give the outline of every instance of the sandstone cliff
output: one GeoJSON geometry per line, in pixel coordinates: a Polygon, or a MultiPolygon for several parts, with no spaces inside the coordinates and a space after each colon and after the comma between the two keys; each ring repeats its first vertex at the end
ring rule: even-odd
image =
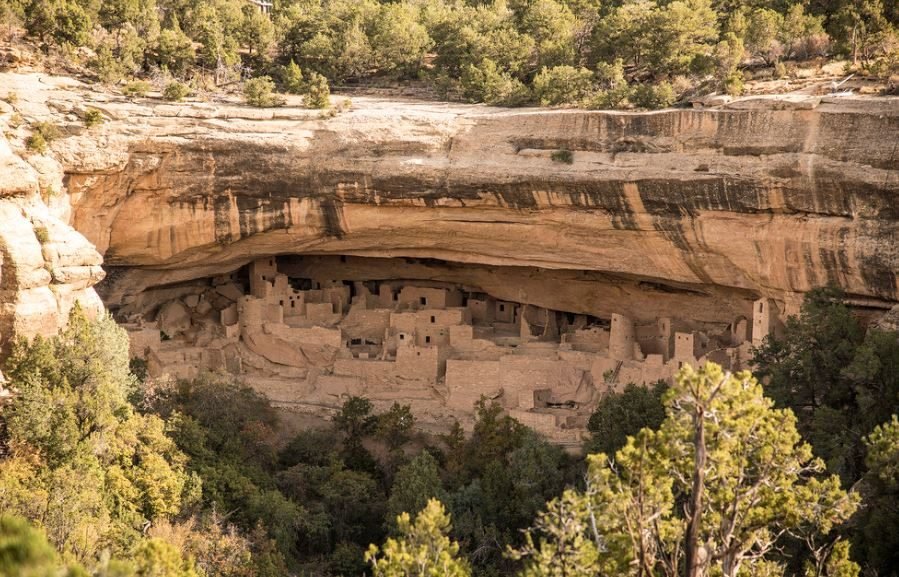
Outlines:
{"type": "MultiPolygon", "coordinates": [[[[412,258],[402,275],[478,285],[495,296],[555,309],[607,317],[617,311],[642,320],[672,313],[711,323],[731,319],[757,297],[775,298],[781,311],[794,311],[803,291],[830,281],[843,287],[860,305],[888,308],[899,299],[899,99],[777,99],[737,101],[722,109],[681,109],[647,113],[491,109],[483,107],[363,100],[333,117],[293,108],[257,110],[231,104],[173,104],[100,95],[74,83],[33,75],[0,75],[0,83],[19,93],[18,109],[27,120],[49,118],[61,124],[67,135],[52,147],[63,168],[74,227],[102,252],[111,275],[104,287],[105,302],[114,308],[132,301],[145,289],[234,270],[257,256],[297,253],[412,258]],[[105,113],[106,124],[88,132],[77,117],[88,102],[105,113]],[[559,149],[573,152],[570,164],[551,158],[559,149]]],[[[48,304],[52,286],[66,287],[74,262],[65,261],[52,275],[43,270],[51,250],[23,237],[35,217],[24,208],[21,216],[3,216],[4,262],[25,258],[27,266],[4,267],[5,307],[24,307],[26,291],[40,293],[48,304]],[[10,236],[22,245],[22,257],[10,257],[10,236]]],[[[4,175],[4,206],[39,206],[35,181],[4,175]]],[[[97,281],[95,258],[79,253],[77,290],[97,281]]],[[[29,172],[19,161],[7,160],[17,171],[29,172]]]]}
{"type": "Polygon", "coordinates": [[[32,154],[25,160],[11,149],[5,134],[15,137],[15,131],[9,124],[13,111],[0,102],[0,174],[0,358],[7,353],[13,338],[55,334],[60,326],[64,325],[71,307],[77,300],[90,311],[102,311],[103,305],[92,287],[103,278],[102,259],[91,243],[69,226],[70,210],[68,198],[64,193],[62,168],[48,156],[32,154]]]}

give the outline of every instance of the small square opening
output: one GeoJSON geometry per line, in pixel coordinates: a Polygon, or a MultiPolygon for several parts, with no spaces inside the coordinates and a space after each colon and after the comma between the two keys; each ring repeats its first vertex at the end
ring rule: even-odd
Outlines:
{"type": "Polygon", "coordinates": [[[425,297],[420,297],[420,304],[423,305],[427,305],[427,298],[425,297]]]}

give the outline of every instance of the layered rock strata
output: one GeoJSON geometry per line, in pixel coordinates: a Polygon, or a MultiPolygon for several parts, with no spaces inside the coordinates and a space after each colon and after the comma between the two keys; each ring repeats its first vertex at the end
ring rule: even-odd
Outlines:
{"type": "Polygon", "coordinates": [[[717,109],[678,109],[647,113],[523,110],[362,99],[335,115],[293,108],[255,110],[229,103],[162,104],[157,100],[132,101],[94,92],[72,81],[34,75],[0,75],[0,83],[20,95],[16,108],[26,121],[51,120],[65,131],[51,149],[63,168],[74,227],[99,249],[111,273],[102,290],[107,306],[135,308],[147,290],[229,273],[262,256],[289,254],[419,258],[420,275],[479,287],[495,298],[608,319],[615,312],[646,323],[668,314],[722,327],[748,310],[755,299],[771,298],[781,313],[794,312],[805,290],[829,282],[843,287],[860,308],[887,309],[899,299],[899,99],[787,98],[739,100],[717,109]],[[87,131],[79,118],[88,104],[103,111],[106,122],[87,131]]]}
{"type": "MultiPolygon", "coordinates": [[[[104,108],[110,116],[128,114],[128,118],[108,123],[103,151],[93,133],[71,138],[59,147],[73,201],[75,227],[96,244],[110,266],[127,267],[110,292],[110,305],[122,302],[145,288],[233,270],[257,256],[276,254],[341,254],[377,257],[416,257],[492,267],[522,267],[546,271],[549,290],[528,291],[526,298],[542,306],[602,316],[618,311],[640,318],[659,314],[651,304],[660,298],[700,321],[733,317],[729,303],[770,296],[789,312],[808,289],[827,283],[839,284],[861,304],[886,305],[897,300],[899,205],[899,100],[821,102],[809,110],[773,101],[738,103],[725,110],[677,110],[638,114],[568,111],[505,111],[482,108],[367,102],[327,120],[294,110],[257,112],[262,118],[244,118],[255,111],[225,107],[142,107],[113,103],[104,108]],[[573,298],[556,288],[572,275],[582,275],[596,286],[573,298]],[[593,292],[626,294],[628,310],[585,297],[593,292]],[[572,151],[572,164],[552,161],[557,150],[572,151]]],[[[521,285],[508,284],[498,296],[517,297],[521,285]]]]}

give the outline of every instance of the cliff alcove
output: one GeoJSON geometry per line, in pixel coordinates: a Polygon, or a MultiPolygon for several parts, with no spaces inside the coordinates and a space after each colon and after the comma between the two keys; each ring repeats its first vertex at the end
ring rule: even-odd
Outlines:
{"type": "MultiPolygon", "coordinates": [[[[426,424],[448,426],[452,421],[470,422],[475,404],[482,396],[496,400],[520,420],[562,444],[579,445],[595,400],[606,391],[629,382],[648,383],[668,379],[683,364],[709,359],[737,369],[746,364],[750,347],[779,325],[776,305],[766,298],[751,302],[749,292],[712,295],[693,289],[581,271],[461,264],[434,259],[361,257],[349,255],[282,255],[261,257],[223,274],[160,286],[146,287],[111,310],[131,335],[132,357],[146,360],[151,377],[193,378],[205,371],[229,373],[244,380],[281,405],[304,411],[336,410],[348,396],[365,396],[377,404],[410,403],[426,424]],[[703,322],[665,312],[704,308],[709,309],[703,322]],[[619,304],[620,312],[605,312],[619,304]]],[[[128,272],[114,270],[99,288],[107,303],[128,272]]]]}
{"type": "Polygon", "coordinates": [[[0,80],[22,96],[14,111],[28,122],[54,122],[62,134],[45,156],[23,151],[28,126],[6,127],[0,158],[0,208],[7,224],[1,231],[3,309],[0,313],[0,345],[16,336],[55,332],[75,299],[101,307],[92,286],[107,275],[99,289],[103,302],[132,331],[138,356],[155,347],[152,370],[180,375],[208,368],[240,374],[275,400],[311,412],[336,405],[341,395],[363,393],[382,403],[401,398],[434,424],[469,414],[473,397],[493,396],[562,442],[575,442],[591,397],[610,384],[666,377],[678,363],[709,356],[741,367],[752,341],[797,310],[805,291],[828,283],[842,287],[860,313],[881,313],[899,302],[899,170],[896,165],[899,98],[800,96],[740,99],[721,107],[640,112],[509,109],[363,98],[334,116],[291,107],[260,110],[225,102],[169,103],[97,93],[73,80],[37,74],[4,74],[0,80]],[[434,360],[423,380],[399,367],[398,325],[413,329],[410,339],[434,360]],[[446,291],[442,308],[402,301],[403,291],[446,291]],[[79,120],[88,102],[103,115],[104,123],[88,131],[79,120]],[[613,335],[633,338],[637,348],[612,347],[613,335]],[[493,311],[493,321],[475,316],[474,303],[493,311]],[[496,322],[500,304],[519,314],[496,322]],[[303,293],[303,319],[292,310],[303,293]],[[429,333],[432,315],[443,335],[429,333]]]}

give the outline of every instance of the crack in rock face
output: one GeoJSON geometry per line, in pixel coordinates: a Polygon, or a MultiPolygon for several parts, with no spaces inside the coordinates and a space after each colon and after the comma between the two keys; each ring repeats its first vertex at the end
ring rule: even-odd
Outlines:
{"type": "Polygon", "coordinates": [[[355,100],[353,109],[328,118],[293,108],[263,111],[218,104],[153,105],[104,95],[97,105],[108,121],[89,131],[70,120],[91,96],[70,81],[6,74],[0,79],[25,98],[16,106],[26,119],[53,119],[65,135],[51,145],[59,199],[45,199],[47,163],[8,149],[2,162],[32,179],[25,187],[16,175],[0,181],[0,209],[9,225],[0,236],[0,288],[7,295],[0,319],[0,339],[49,331],[60,324],[74,298],[96,299],[92,287],[101,277],[98,251],[108,275],[98,288],[104,302],[132,332],[133,354],[146,357],[153,373],[187,375],[214,368],[242,375],[278,402],[310,407],[339,405],[341,394],[366,394],[378,402],[409,399],[435,422],[471,416],[470,396],[485,394],[562,443],[576,443],[593,398],[617,383],[667,378],[682,363],[711,359],[740,368],[758,335],[773,333],[809,289],[829,283],[843,288],[860,314],[874,316],[899,302],[899,159],[899,99],[743,99],[722,108],[633,113],[518,109],[355,100]],[[84,241],[60,241],[68,233],[84,241]],[[35,241],[22,241],[26,227],[35,241]],[[36,308],[56,311],[42,318],[36,308]]]}

